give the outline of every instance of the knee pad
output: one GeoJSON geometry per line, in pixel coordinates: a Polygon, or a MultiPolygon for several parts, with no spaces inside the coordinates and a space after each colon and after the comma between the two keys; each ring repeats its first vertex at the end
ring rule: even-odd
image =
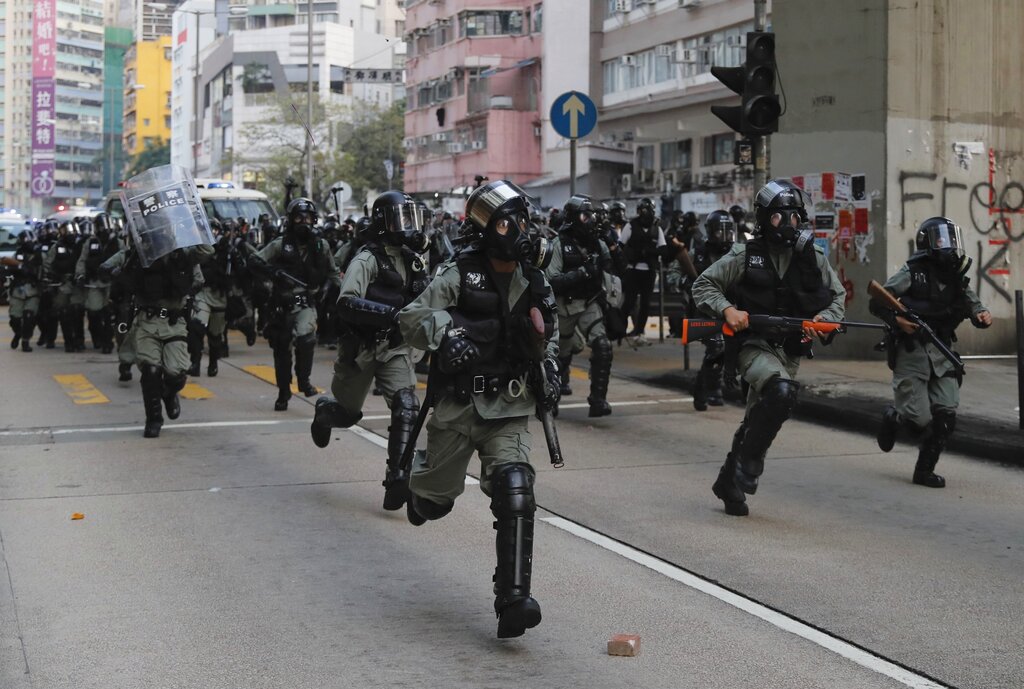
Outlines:
{"type": "Polygon", "coordinates": [[[450,513],[454,506],[454,502],[443,505],[421,497],[413,493],[411,497],[413,508],[419,515],[428,520],[435,520],[440,519],[450,513]]]}
{"type": "Polygon", "coordinates": [[[187,372],[183,372],[175,375],[164,374],[163,378],[165,387],[168,394],[177,392],[184,388],[184,387],[187,382],[187,372]]]}
{"type": "Polygon", "coordinates": [[[187,324],[187,330],[189,334],[200,338],[206,335],[207,331],[207,326],[197,319],[191,318],[187,324]]]}
{"type": "Polygon", "coordinates": [[[309,334],[300,336],[296,339],[296,347],[315,347],[316,341],[316,336],[314,332],[309,334]]]}
{"type": "Polygon", "coordinates": [[[597,338],[591,343],[592,357],[593,362],[608,363],[612,362],[613,351],[611,343],[605,335],[597,338]]]}
{"type": "Polygon", "coordinates": [[[142,378],[149,380],[154,379],[162,379],[163,373],[163,369],[160,367],[150,363],[140,363],[139,367],[142,378]]]}
{"type": "Polygon", "coordinates": [[[771,379],[763,386],[759,403],[764,405],[771,415],[781,420],[787,419],[795,406],[797,401],[800,385],[797,381],[785,379],[777,376],[771,379]]]}
{"type": "Polygon", "coordinates": [[[531,516],[535,511],[535,505],[533,489],[533,472],[527,464],[515,463],[499,468],[492,480],[492,494],[491,509],[496,518],[501,519],[506,518],[510,519],[531,516]]]}
{"type": "Polygon", "coordinates": [[[955,429],[956,423],[956,411],[951,409],[932,406],[931,410],[932,416],[933,433],[938,436],[944,439],[949,437],[955,429]]]}
{"type": "Polygon", "coordinates": [[[420,404],[418,398],[412,388],[402,388],[395,392],[391,401],[391,411],[393,419],[398,419],[414,421],[418,413],[420,404]]]}

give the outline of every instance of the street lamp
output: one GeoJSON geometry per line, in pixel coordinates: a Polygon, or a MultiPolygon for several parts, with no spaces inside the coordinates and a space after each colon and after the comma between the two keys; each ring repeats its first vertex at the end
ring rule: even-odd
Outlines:
{"type": "MultiPolygon", "coordinates": [[[[192,167],[193,177],[198,176],[198,147],[200,139],[199,94],[200,72],[200,15],[216,15],[218,10],[187,10],[175,8],[175,12],[190,14],[195,16],[195,62],[193,118],[192,137],[193,163],[192,167]]],[[[232,5],[227,9],[230,16],[240,17],[248,15],[248,6],[232,5]]],[[[169,5],[163,2],[144,2],[145,6],[158,10],[167,10],[169,5]]]]}

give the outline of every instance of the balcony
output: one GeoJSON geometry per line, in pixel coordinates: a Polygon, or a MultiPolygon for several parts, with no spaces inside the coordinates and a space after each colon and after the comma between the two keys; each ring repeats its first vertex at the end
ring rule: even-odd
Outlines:
{"type": "Polygon", "coordinates": [[[493,110],[536,111],[538,106],[537,85],[533,69],[523,68],[498,72],[486,77],[482,76],[470,79],[467,91],[467,107],[469,115],[493,110]]]}

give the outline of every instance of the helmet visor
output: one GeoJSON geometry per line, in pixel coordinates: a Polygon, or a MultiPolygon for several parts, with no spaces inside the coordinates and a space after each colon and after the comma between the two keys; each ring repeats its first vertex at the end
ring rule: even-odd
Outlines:
{"type": "Polygon", "coordinates": [[[720,219],[716,226],[709,227],[708,239],[713,242],[728,243],[733,243],[736,239],[736,224],[730,219],[720,219]]]}
{"type": "Polygon", "coordinates": [[[927,233],[927,237],[930,249],[934,251],[947,250],[952,250],[959,255],[964,255],[964,247],[960,227],[952,223],[937,223],[929,227],[927,233]]]}
{"type": "Polygon", "coordinates": [[[405,203],[385,207],[384,215],[388,230],[394,232],[418,232],[423,231],[425,223],[423,209],[414,203],[405,203]]]}

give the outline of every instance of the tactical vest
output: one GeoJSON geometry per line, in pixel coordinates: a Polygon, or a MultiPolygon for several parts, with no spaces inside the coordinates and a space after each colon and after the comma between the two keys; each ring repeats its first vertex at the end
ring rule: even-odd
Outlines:
{"type": "Polygon", "coordinates": [[[746,251],[744,273],[735,290],[735,302],[740,309],[753,314],[761,314],[810,318],[828,306],[832,300],[832,295],[824,283],[816,258],[816,252],[794,252],[786,274],[780,278],[777,274],[766,246],[761,239],[746,243],[746,251]]]}
{"type": "Polygon", "coordinates": [[[460,275],[459,299],[452,313],[454,325],[466,329],[466,335],[479,349],[481,356],[471,365],[471,369],[459,376],[471,378],[477,377],[496,378],[500,381],[524,376],[531,361],[523,343],[528,333],[524,330],[530,327],[529,314],[531,307],[536,306],[544,313],[546,336],[553,332],[553,314],[551,309],[544,308],[543,274],[535,268],[522,264],[524,275],[532,286],[525,290],[513,306],[507,309],[507,302],[498,290],[489,260],[483,252],[474,251],[460,254],[456,259],[460,275]]]}
{"type": "Polygon", "coordinates": [[[955,278],[948,282],[943,279],[924,251],[911,256],[907,263],[911,277],[911,287],[901,300],[908,308],[920,315],[937,334],[947,340],[952,339],[955,328],[970,315],[965,288],[968,282],[968,278],[955,278]]]}
{"type": "Polygon", "coordinates": [[[131,283],[135,290],[141,305],[153,304],[162,300],[174,300],[183,299],[191,292],[193,285],[193,262],[186,256],[177,252],[159,259],[148,268],[143,268],[139,262],[133,260],[131,266],[132,276],[131,283]]]}
{"type": "MultiPolygon", "coordinates": [[[[597,251],[600,266],[603,258],[600,251],[600,245],[596,243],[592,249],[584,248],[570,230],[562,230],[559,235],[563,265],[563,272],[569,272],[582,266],[590,255],[597,251]]],[[[590,299],[597,295],[603,287],[602,271],[599,270],[587,280],[582,281],[569,287],[559,295],[577,299],[590,299]]]]}
{"type": "Polygon", "coordinates": [[[40,266],[39,255],[29,249],[21,249],[13,256],[19,262],[19,266],[12,270],[13,285],[30,284],[35,284],[38,280],[39,266],[40,266]]]}
{"type": "Polygon", "coordinates": [[[367,288],[364,298],[400,309],[410,303],[426,286],[428,279],[421,259],[412,251],[403,247],[402,252],[402,259],[405,263],[407,280],[403,280],[392,259],[380,245],[373,243],[363,247],[363,250],[370,252],[377,262],[377,275],[367,288]]]}
{"type": "Polygon", "coordinates": [[[281,251],[275,260],[275,266],[283,269],[290,274],[307,284],[310,290],[314,291],[318,289],[329,276],[329,267],[323,240],[318,239],[308,244],[306,258],[301,257],[300,244],[289,237],[282,238],[281,251]]]}
{"type": "Polygon", "coordinates": [[[52,271],[55,276],[63,276],[74,273],[77,257],[74,243],[66,244],[60,241],[55,248],[55,256],[52,265],[52,271]]]}
{"type": "Polygon", "coordinates": [[[96,278],[98,269],[100,265],[112,256],[117,253],[118,249],[116,241],[108,241],[104,243],[97,238],[90,238],[84,245],[82,250],[86,252],[85,269],[86,279],[93,280],[96,278]]]}
{"type": "Polygon", "coordinates": [[[229,248],[218,243],[215,247],[214,255],[205,263],[201,267],[206,287],[220,291],[225,291],[230,287],[231,259],[229,248]]]}
{"type": "Polygon", "coordinates": [[[657,239],[657,225],[652,221],[651,227],[642,227],[639,217],[630,220],[631,234],[624,247],[628,264],[647,263],[652,269],[658,258],[657,239]]]}

